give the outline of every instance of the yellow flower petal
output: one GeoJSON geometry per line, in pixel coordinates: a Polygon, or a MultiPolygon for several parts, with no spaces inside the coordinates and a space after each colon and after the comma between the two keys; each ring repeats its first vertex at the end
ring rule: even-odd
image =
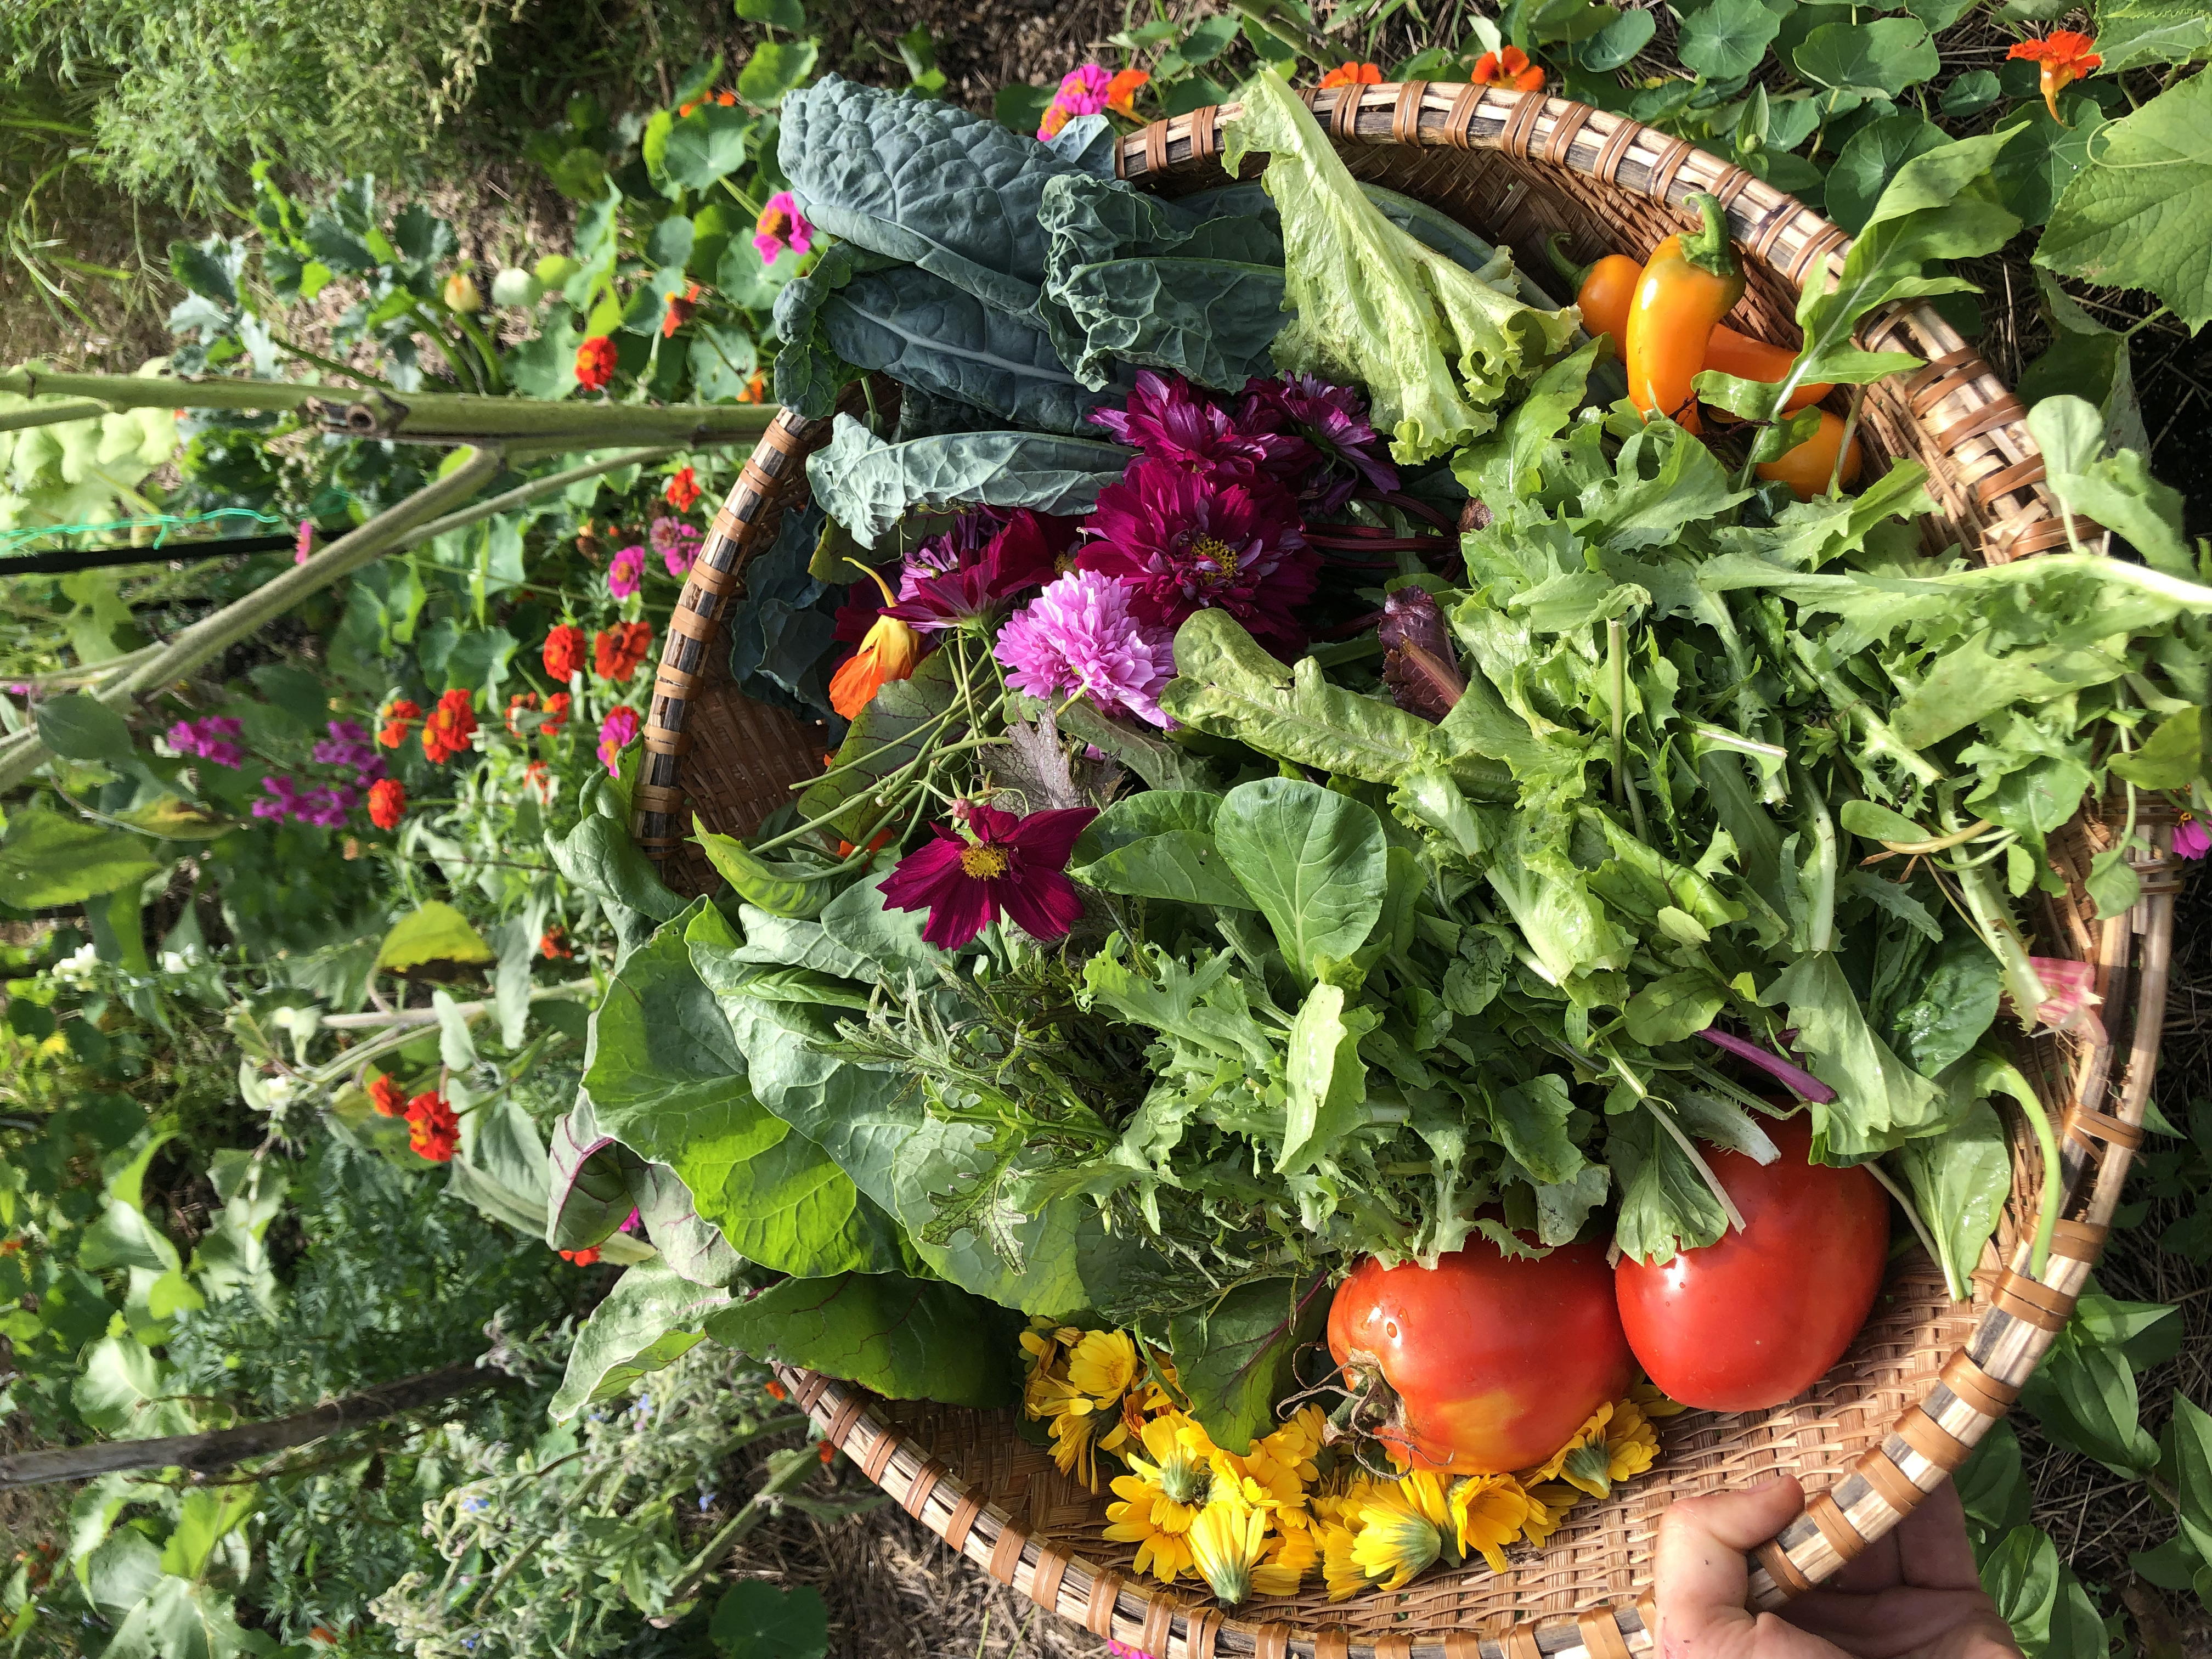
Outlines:
{"type": "Polygon", "coordinates": [[[1365,1574],[1354,1558],[1355,1534],[1349,1528],[1332,1522],[1324,1522],[1320,1528],[1324,1581],[1331,1601],[1343,1601],[1365,1587],[1365,1574]]]}
{"type": "Polygon", "coordinates": [[[1400,1495],[1395,1494],[1368,1502],[1363,1508],[1363,1523],[1353,1542],[1352,1559],[1369,1579],[1382,1579],[1385,1590],[1395,1590],[1433,1563],[1442,1553],[1444,1540],[1440,1528],[1400,1495]]]}
{"type": "Polygon", "coordinates": [[[1321,1542],[1305,1526],[1287,1526],[1269,1543],[1267,1559],[1252,1573],[1253,1587],[1258,1593],[1271,1595],[1291,1595],[1321,1562],[1321,1542]]]}
{"type": "Polygon", "coordinates": [[[1135,1381],[1140,1368],[1134,1340],[1126,1333],[1116,1330],[1088,1332],[1075,1346],[1069,1357],[1067,1376],[1072,1385],[1103,1408],[1118,1401],[1123,1392],[1135,1381]]]}
{"type": "Polygon", "coordinates": [[[1194,1565],[1218,1598],[1231,1607],[1240,1603],[1253,1591],[1253,1575],[1264,1553],[1267,1522],[1264,1511],[1249,1510],[1237,1503],[1209,1503],[1198,1516],[1187,1536],[1194,1565]]]}
{"type": "Polygon", "coordinates": [[[1480,1553],[1495,1573],[1505,1571],[1504,1547],[1520,1535],[1530,1516],[1530,1503],[1520,1482],[1511,1475],[1469,1476],[1454,1486],[1449,1504],[1461,1553],[1480,1553]]]}

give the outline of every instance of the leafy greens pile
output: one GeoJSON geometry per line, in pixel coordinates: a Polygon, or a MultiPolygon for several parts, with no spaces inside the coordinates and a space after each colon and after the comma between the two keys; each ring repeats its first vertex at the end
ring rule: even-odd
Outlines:
{"type": "MultiPolygon", "coordinates": [[[[639,915],[556,1166],[555,1243],[588,1244],[635,1201],[671,1272],[628,1276],[610,1304],[647,1357],[668,1330],[707,1334],[906,1396],[1001,1403],[1018,1314],[1103,1319],[1169,1350],[1194,1414],[1224,1448],[1265,1432],[1326,1299],[1314,1292],[1364,1255],[1431,1260],[1477,1236],[1531,1254],[1601,1229],[1639,1257],[1712,1243],[1732,1218],[1701,1147],[1775,1157],[1764,1116],[1809,1111],[1819,1158],[1876,1164],[1960,1293],[2010,1186],[1996,1097],[2042,1114],[1996,1035],[2005,999],[2022,1024],[2083,1017],[2066,963],[2033,951],[2018,908],[2085,850],[2059,835],[2086,799],[2125,796],[2123,833],[2081,872],[2108,915],[2133,903],[2139,798],[2203,806],[2211,595],[2160,493],[2051,404],[2052,473],[2062,495],[2126,530],[2148,565],[2073,552],[1984,570],[1920,548],[1924,474],[1900,461],[1854,497],[1747,489],[1696,436],[1590,395],[1605,348],[1529,301],[1508,258],[1417,207],[1357,187],[1303,106],[1262,74],[1231,146],[1271,155],[1265,182],[1161,203],[1115,183],[1101,130],[1074,121],[1048,149],[933,102],[826,82],[787,102],[783,163],[807,215],[840,240],[783,296],[779,394],[816,412],[860,369],[901,383],[897,430],[844,416],[809,473],[830,520],[817,560],[907,555],[905,599],[956,577],[981,594],[901,677],[885,671],[825,775],[751,840],[700,835],[733,893],[685,905],[643,877],[620,896],[639,915]],[[1222,598],[1173,611],[1172,676],[1148,692],[1140,603],[1113,682],[1041,701],[1009,684],[1009,637],[1085,576],[1123,497],[1177,432],[1267,453],[1269,355],[1279,367],[1364,386],[1375,431],[1347,394],[1297,381],[1337,424],[1297,428],[1326,462],[1388,435],[1397,487],[1302,499],[1304,653],[1222,598]],[[1073,923],[1050,939],[998,921],[968,938],[911,896],[928,879],[1067,884],[1073,923]],[[1024,610],[999,580],[1006,538],[1054,524],[1077,568],[1024,610]],[[994,824],[1066,825],[1048,879],[994,824]],[[743,1278],[748,1264],[789,1277],[753,1296],[691,1293],[743,1278]]],[[[1899,366],[1847,343],[1870,308],[1957,284],[1927,266],[2010,234],[1987,188],[1990,141],[1968,140],[1900,168],[1834,294],[1808,296],[1808,375],[1860,385],[1899,366]]]]}

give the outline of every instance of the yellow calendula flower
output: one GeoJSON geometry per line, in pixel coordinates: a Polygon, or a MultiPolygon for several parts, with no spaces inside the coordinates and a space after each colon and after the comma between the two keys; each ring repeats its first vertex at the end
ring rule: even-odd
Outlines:
{"type": "Polygon", "coordinates": [[[1295,1468],[1301,1480],[1310,1486],[1319,1476],[1315,1461],[1325,1443],[1326,1414],[1317,1404],[1303,1407],[1261,1443],[1270,1456],[1295,1468]]]}
{"type": "Polygon", "coordinates": [[[1685,1405],[1665,1395],[1645,1376],[1639,1375],[1632,1388],[1630,1398],[1647,1419],[1657,1419],[1673,1417],[1687,1409],[1685,1405]]]}
{"type": "Polygon", "coordinates": [[[1520,1536],[1529,1518],[1532,1508],[1527,1495],[1516,1478],[1503,1474],[1469,1477],[1458,1481],[1450,1491],[1449,1505],[1455,1536],[1462,1553],[1480,1553],[1495,1572],[1505,1571],[1504,1547],[1520,1536]]]}
{"type": "Polygon", "coordinates": [[[1134,1565],[1139,1573],[1149,1571],[1164,1583],[1174,1583],[1179,1577],[1194,1570],[1187,1536],[1161,1529],[1154,1517],[1158,1491],[1139,1475],[1125,1475],[1114,1480],[1111,1489],[1121,1501],[1109,1505],[1103,1537],[1111,1541],[1136,1543],[1139,1547],[1134,1565]]]}
{"type": "Polygon", "coordinates": [[[1656,1431],[1638,1404],[1632,1400],[1618,1402],[1606,1429],[1605,1441],[1609,1482],[1627,1480],[1647,1471],[1656,1460],[1660,1449],[1656,1431]]]}
{"type": "Polygon", "coordinates": [[[1413,1477],[1378,1493],[1362,1505],[1362,1523],[1353,1541],[1352,1558],[1367,1578],[1382,1580],[1385,1590],[1395,1590],[1437,1560],[1444,1551],[1449,1519],[1448,1506],[1433,1475],[1426,1476],[1431,1492],[1421,1491],[1413,1477]]]}
{"type": "Polygon", "coordinates": [[[1237,1501],[1208,1503],[1198,1515],[1188,1534],[1194,1568],[1220,1601],[1233,1607],[1252,1594],[1255,1573],[1266,1553],[1267,1518],[1264,1511],[1249,1509],[1237,1501]]]}
{"type": "Polygon", "coordinates": [[[1534,1545],[1542,1547],[1565,1520],[1571,1508],[1583,1496],[1576,1488],[1556,1481],[1525,1492],[1529,1511],[1522,1529],[1522,1536],[1534,1545]]]}
{"type": "Polygon", "coordinates": [[[1200,1429],[1195,1447],[1185,1431],[1197,1427],[1178,1413],[1169,1413],[1146,1423],[1141,1435],[1142,1455],[1133,1446],[1124,1455],[1136,1478],[1152,1489],[1154,1525],[1161,1531],[1177,1534],[1188,1533],[1212,1495],[1216,1477],[1209,1454],[1212,1449],[1200,1429]]]}
{"type": "Polygon", "coordinates": [[[1594,1441],[1601,1442],[1605,1425],[1613,1409],[1610,1403],[1600,1406],[1583,1426],[1543,1463],[1534,1468],[1517,1472],[1517,1478],[1525,1488],[1559,1479],[1570,1456],[1594,1441]]]}
{"type": "Polygon", "coordinates": [[[1309,1526],[1283,1522],[1277,1535],[1269,1541],[1267,1556],[1252,1574],[1252,1585],[1256,1593],[1270,1595],[1291,1595],[1321,1562],[1321,1543],[1309,1526]]]}
{"type": "Polygon", "coordinates": [[[1364,1588],[1366,1582],[1364,1571],[1355,1559],[1356,1534],[1352,1529],[1331,1521],[1319,1525],[1324,1582],[1331,1601],[1343,1601],[1364,1588]]]}
{"type": "Polygon", "coordinates": [[[1103,1412],[1115,1406],[1140,1373],[1140,1364],[1133,1340],[1124,1331],[1112,1330],[1085,1333],[1069,1352],[1066,1371],[1069,1384],[1092,1401],[1094,1409],[1103,1412]]]}
{"type": "Polygon", "coordinates": [[[1574,1437],[1535,1470],[1522,1472],[1519,1478],[1525,1487],[1558,1478],[1594,1497],[1608,1496],[1612,1484],[1645,1472],[1656,1460],[1659,1449],[1656,1432],[1632,1400],[1600,1406],[1574,1437]]]}

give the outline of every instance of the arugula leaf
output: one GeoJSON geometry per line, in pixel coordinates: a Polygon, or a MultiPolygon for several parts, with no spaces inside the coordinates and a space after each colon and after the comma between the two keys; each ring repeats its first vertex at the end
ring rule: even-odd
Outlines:
{"type": "Polygon", "coordinates": [[[922,1399],[985,1408],[1011,1404],[1018,1393],[1009,1360],[1018,1322],[997,1306],[945,1283],[893,1274],[850,1274],[787,1280],[745,1301],[732,1303],[708,1316],[704,1328],[716,1340],[763,1360],[777,1360],[854,1382],[891,1399],[922,1399]]]}
{"type": "Polygon", "coordinates": [[[1889,1149],[1919,1136],[1936,1133],[1944,1127],[1947,1107],[1937,1085],[1901,1061],[1873,1031],[1834,955],[1808,952],[1795,960],[1759,994],[1761,1005],[1786,1008],[1813,1074],[1838,1091],[1836,1101],[1809,1105],[1814,1127],[1814,1156],[1822,1161],[1842,1161],[1889,1149]]]}

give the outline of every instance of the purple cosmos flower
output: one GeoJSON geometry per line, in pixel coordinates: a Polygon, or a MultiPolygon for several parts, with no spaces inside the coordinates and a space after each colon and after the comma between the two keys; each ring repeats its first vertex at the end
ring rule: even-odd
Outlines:
{"type": "Polygon", "coordinates": [[[1370,424],[1365,403],[1354,389],[1329,384],[1309,374],[1295,374],[1275,379],[1255,379],[1249,382],[1237,411],[1237,426],[1244,432],[1288,434],[1303,441],[1316,463],[1297,491],[1310,500],[1316,512],[1337,511],[1363,483],[1372,490],[1395,491],[1400,483],[1396,470],[1384,457],[1384,441],[1370,424]]]}
{"type": "Polygon", "coordinates": [[[1273,490],[1257,495],[1240,483],[1221,484],[1149,457],[1133,465],[1121,482],[1105,488],[1085,526],[1094,537],[1079,552],[1077,566],[1128,579],[1139,592],[1138,614],[1174,628],[1200,608],[1223,608],[1261,641],[1295,650],[1305,636],[1291,612],[1312,595],[1317,579],[1319,556],[1308,548],[1282,497],[1273,490]]]}
{"type": "Polygon", "coordinates": [[[1109,713],[1122,708],[1157,727],[1170,724],[1157,699],[1174,672],[1173,635],[1165,627],[1144,623],[1131,611],[1133,591],[1125,581],[1095,570],[1078,569],[1054,582],[1004,627],[994,653],[1008,672],[1008,684],[1035,697],[1055,700],[1078,692],[1088,696],[1109,713]]]}
{"type": "Polygon", "coordinates": [[[1125,408],[1100,408],[1090,416],[1091,422],[1106,428],[1117,441],[1139,449],[1148,459],[1255,488],[1265,487],[1279,476],[1302,477],[1316,461],[1316,453],[1296,434],[1247,428],[1180,376],[1170,379],[1147,368],[1140,371],[1125,408]]]}
{"type": "Polygon", "coordinates": [[[886,613],[926,633],[994,617],[1014,597],[1054,577],[1057,557],[1071,545],[1076,526],[1073,520],[1021,509],[1002,522],[981,520],[992,533],[979,553],[969,555],[963,546],[975,533],[966,521],[981,514],[964,514],[963,524],[940,540],[951,544],[940,550],[927,543],[915,550],[929,562],[919,566],[910,558],[902,577],[900,602],[889,607],[886,613]]]}
{"type": "Polygon", "coordinates": [[[2185,815],[2172,834],[2171,844],[2175,855],[2185,860],[2195,860],[2203,859],[2212,848],[2212,833],[2208,833],[2204,823],[2191,815],[2185,815]]]}
{"type": "Polygon", "coordinates": [[[887,907],[903,910],[928,909],[924,941],[951,950],[968,945],[1003,913],[1031,936],[1045,941],[1066,936],[1081,914],[1082,902],[1064,870],[1078,836],[1097,813],[1091,808],[1048,810],[1022,817],[979,803],[961,803],[969,837],[945,825],[932,825],[936,839],[903,857],[878,888],[887,907]]]}
{"type": "Polygon", "coordinates": [[[637,594],[641,586],[645,549],[641,545],[632,545],[618,550],[611,561],[607,574],[607,586],[611,596],[619,600],[637,594]]]}
{"type": "Polygon", "coordinates": [[[242,723],[236,718],[210,715],[196,720],[181,720],[173,725],[166,735],[171,748],[181,756],[202,759],[234,769],[242,765],[245,755],[242,744],[235,741],[242,733],[242,723]]]}

